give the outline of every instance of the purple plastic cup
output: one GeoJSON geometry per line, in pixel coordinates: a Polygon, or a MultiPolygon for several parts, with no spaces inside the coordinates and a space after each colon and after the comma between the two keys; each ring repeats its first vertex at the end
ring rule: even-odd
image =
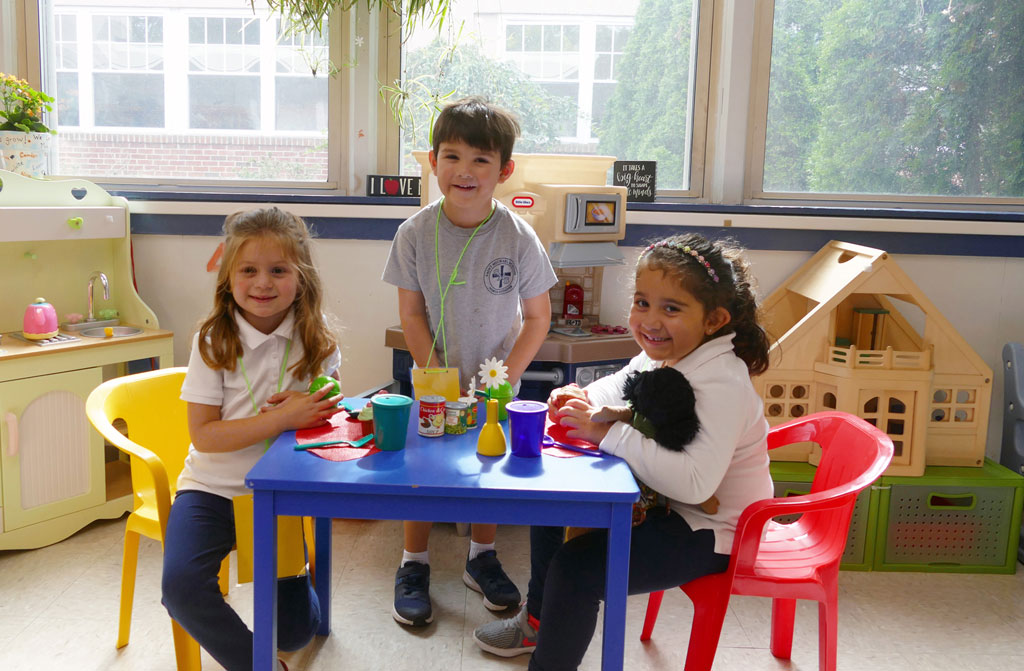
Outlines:
{"type": "Polygon", "coordinates": [[[541,442],[543,437],[548,407],[546,403],[531,401],[520,400],[507,403],[506,408],[509,424],[511,451],[514,456],[534,458],[541,456],[541,442]]]}

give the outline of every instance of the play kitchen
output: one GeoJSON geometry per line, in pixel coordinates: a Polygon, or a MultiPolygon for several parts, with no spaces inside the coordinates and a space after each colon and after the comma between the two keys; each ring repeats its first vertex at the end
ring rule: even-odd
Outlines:
{"type": "MultiPolygon", "coordinates": [[[[625,315],[600,320],[600,295],[604,266],[623,264],[625,258],[616,243],[625,235],[626,188],[606,185],[608,171],[614,163],[614,157],[528,154],[512,154],[516,169],[507,181],[498,185],[493,195],[531,225],[547,251],[560,282],[551,289],[552,318],[551,331],[523,377],[519,398],[545,401],[552,388],[573,382],[583,386],[620,368],[640,350],[623,324],[625,315]]],[[[387,328],[384,345],[393,348],[393,374],[403,394],[412,395],[409,370],[413,365],[400,326],[387,328]]],[[[413,152],[422,167],[421,207],[441,197],[438,185],[429,168],[426,152],[413,152]]]]}
{"type": "Polygon", "coordinates": [[[138,296],[132,281],[128,203],[83,180],[36,180],[0,170],[0,262],[8,277],[0,305],[0,550],[40,547],[61,540],[96,519],[117,517],[133,507],[128,463],[118,460],[116,450],[108,450],[85,417],[85,397],[103,381],[126,372],[128,362],[140,361],[150,366],[173,366],[173,333],[160,329],[155,314],[138,296]]]}

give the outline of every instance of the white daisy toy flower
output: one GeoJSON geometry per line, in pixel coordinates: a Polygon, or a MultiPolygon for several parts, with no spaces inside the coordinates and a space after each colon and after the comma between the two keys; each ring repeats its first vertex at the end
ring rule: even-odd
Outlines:
{"type": "Polygon", "coordinates": [[[475,376],[470,379],[468,390],[466,394],[467,398],[476,398],[476,378],[475,376]]]}
{"type": "Polygon", "coordinates": [[[492,357],[480,365],[480,376],[483,386],[488,389],[497,388],[507,381],[507,368],[502,361],[492,357]]]}

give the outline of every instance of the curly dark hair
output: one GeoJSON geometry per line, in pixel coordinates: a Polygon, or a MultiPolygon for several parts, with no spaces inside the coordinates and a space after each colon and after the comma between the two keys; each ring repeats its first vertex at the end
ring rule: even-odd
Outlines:
{"type": "Polygon", "coordinates": [[[669,237],[646,248],[637,260],[637,269],[659,270],[677,281],[700,302],[707,313],[721,306],[729,312],[730,322],[717,331],[715,336],[735,332],[733,345],[737,356],[745,362],[752,376],[760,374],[768,369],[770,341],[760,322],[760,309],[756,295],[756,284],[741,246],[734,239],[709,240],[695,232],[669,237]],[[704,263],[682,249],[688,247],[699,255],[715,273],[713,277],[704,263]]]}

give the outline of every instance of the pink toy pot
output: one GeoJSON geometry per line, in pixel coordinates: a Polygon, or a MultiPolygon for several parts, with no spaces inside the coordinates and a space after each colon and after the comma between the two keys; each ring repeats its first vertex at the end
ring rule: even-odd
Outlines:
{"type": "Polygon", "coordinates": [[[53,306],[40,297],[26,308],[23,320],[23,335],[26,339],[35,340],[41,340],[53,337],[58,334],[58,324],[56,312],[53,306]]]}

